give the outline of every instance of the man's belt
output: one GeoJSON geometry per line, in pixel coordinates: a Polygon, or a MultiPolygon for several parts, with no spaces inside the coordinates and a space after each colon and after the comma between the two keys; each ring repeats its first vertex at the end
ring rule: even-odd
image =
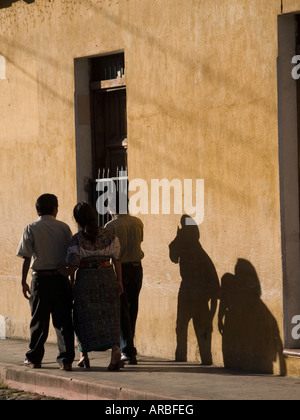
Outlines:
{"type": "Polygon", "coordinates": [[[36,270],[31,274],[41,276],[55,276],[62,275],[57,271],[59,270],[36,270]]]}
{"type": "Polygon", "coordinates": [[[135,262],[128,262],[122,263],[122,265],[129,266],[139,267],[143,264],[139,261],[135,262]]]}

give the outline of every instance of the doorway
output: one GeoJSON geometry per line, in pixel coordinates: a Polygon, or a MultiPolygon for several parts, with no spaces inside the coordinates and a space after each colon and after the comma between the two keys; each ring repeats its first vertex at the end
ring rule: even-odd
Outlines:
{"type": "Polygon", "coordinates": [[[282,233],[282,247],[284,311],[284,344],[286,349],[300,349],[300,335],[295,333],[295,323],[300,315],[300,262],[299,258],[300,252],[300,196],[299,192],[300,178],[299,152],[300,148],[300,93],[299,82],[292,77],[293,64],[292,59],[300,49],[300,20],[298,16],[292,14],[279,16],[278,21],[278,111],[279,145],[280,179],[281,221],[282,233]]]}
{"type": "MultiPolygon", "coordinates": [[[[127,170],[127,119],[126,96],[126,88],[125,67],[124,52],[106,56],[98,57],[91,60],[91,82],[90,86],[91,92],[92,133],[93,181],[91,184],[92,192],[91,199],[96,208],[99,195],[98,187],[103,179],[109,179],[111,183],[115,183],[115,187],[117,191],[124,186],[124,182],[120,183],[120,173],[122,177],[127,170]]],[[[109,213],[103,214],[98,214],[98,222],[99,226],[104,226],[111,218],[109,213]]],[[[107,187],[101,192],[107,192],[107,187]]]]}
{"type": "MultiPolygon", "coordinates": [[[[121,171],[123,175],[122,187],[124,184],[124,172],[128,170],[127,165],[127,105],[125,63],[124,52],[119,52],[98,56],[75,59],[75,101],[76,135],[77,183],[78,201],[88,201],[95,206],[98,198],[97,187],[99,180],[108,178],[118,186],[118,178],[121,171]]],[[[105,217],[99,217],[99,225],[103,226],[109,219],[109,215],[105,217]]]]}
{"type": "Polygon", "coordinates": [[[104,172],[111,177],[117,177],[120,170],[126,170],[127,166],[127,121],[126,98],[126,83],[125,72],[124,53],[95,58],[91,60],[91,96],[92,118],[92,126],[93,172],[95,179],[104,172]]]}

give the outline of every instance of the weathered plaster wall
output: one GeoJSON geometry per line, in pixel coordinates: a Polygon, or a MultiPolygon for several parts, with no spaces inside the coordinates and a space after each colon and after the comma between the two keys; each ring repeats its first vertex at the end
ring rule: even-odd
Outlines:
{"type": "MultiPolygon", "coordinates": [[[[213,261],[220,279],[226,273],[233,273],[238,259],[245,259],[255,268],[262,290],[260,305],[270,328],[278,327],[282,339],[283,312],[279,182],[277,99],[277,17],[281,12],[281,0],[241,0],[71,0],[37,0],[30,5],[20,1],[7,8],[0,8],[0,53],[6,60],[6,79],[0,78],[0,146],[1,156],[0,179],[1,225],[0,314],[12,320],[8,335],[28,337],[28,305],[22,298],[19,285],[21,264],[14,256],[24,226],[35,218],[34,203],[37,196],[46,191],[56,193],[60,200],[60,218],[70,223],[75,231],[71,215],[76,198],[76,165],[74,99],[74,59],[124,49],[126,65],[130,178],[154,179],[205,179],[205,220],[200,228],[202,245],[213,261]]],[[[137,331],[137,345],[140,353],[174,358],[176,343],[177,298],[181,280],[178,266],[170,262],[168,245],[175,238],[181,215],[161,216],[142,216],[145,224],[145,274],[137,331]]],[[[223,364],[222,341],[214,318],[213,353],[215,364],[223,364]]],[[[190,325],[188,354],[189,360],[199,360],[195,333],[190,325]]],[[[260,340],[254,330],[253,308],[249,306],[239,324],[252,325],[253,339],[260,340]]],[[[279,358],[273,347],[268,362],[279,358]]],[[[279,371],[279,364],[275,363],[274,371],[279,371]]],[[[263,370],[258,361],[255,368],[263,370]]],[[[245,352],[250,352],[244,341],[245,352]]]]}

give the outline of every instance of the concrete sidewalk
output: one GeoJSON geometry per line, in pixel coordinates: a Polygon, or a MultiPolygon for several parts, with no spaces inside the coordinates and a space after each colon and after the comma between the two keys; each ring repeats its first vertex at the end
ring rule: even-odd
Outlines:
{"type": "Polygon", "coordinates": [[[212,400],[300,400],[300,380],[266,375],[257,375],[234,372],[222,368],[212,367],[202,367],[196,364],[188,363],[183,363],[138,356],[139,364],[136,366],[127,366],[119,372],[108,372],[107,367],[110,360],[110,352],[100,353],[91,353],[91,370],[84,370],[76,367],[75,362],[73,372],[66,372],[60,371],[56,362],[57,348],[52,344],[46,344],[46,353],[42,369],[34,370],[23,366],[24,355],[28,347],[28,342],[14,340],[0,340],[0,380],[10,387],[53,397],[71,400],[212,400]]]}

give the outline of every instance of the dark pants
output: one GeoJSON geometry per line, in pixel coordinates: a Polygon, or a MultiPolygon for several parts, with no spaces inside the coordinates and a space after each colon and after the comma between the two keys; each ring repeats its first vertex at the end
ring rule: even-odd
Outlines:
{"type": "Polygon", "coordinates": [[[134,346],[134,337],[139,305],[139,295],[142,287],[143,275],[143,269],[141,263],[127,263],[122,265],[122,276],[124,292],[121,296],[121,351],[129,357],[134,356],[137,354],[136,348],[134,346]]]}
{"type": "Polygon", "coordinates": [[[41,364],[45,352],[44,345],[48,337],[50,320],[50,314],[52,314],[52,320],[56,333],[59,352],[57,360],[60,365],[73,363],[75,355],[74,346],[74,332],[72,318],[72,306],[71,287],[68,279],[60,275],[46,276],[35,274],[32,279],[30,303],[32,318],[30,326],[31,339],[29,344],[30,349],[26,355],[29,361],[35,364],[41,364]]]}

